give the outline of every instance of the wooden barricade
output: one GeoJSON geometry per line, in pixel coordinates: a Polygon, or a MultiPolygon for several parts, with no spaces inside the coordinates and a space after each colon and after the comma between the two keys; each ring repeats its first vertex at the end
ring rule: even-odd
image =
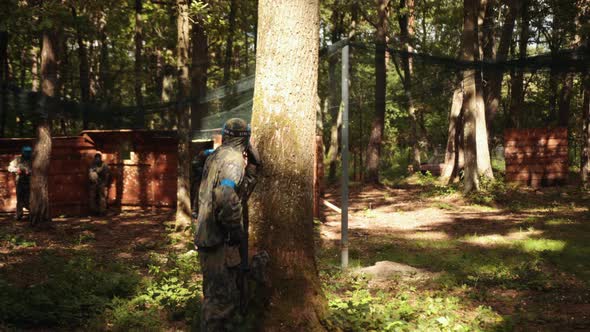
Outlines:
{"type": "Polygon", "coordinates": [[[505,143],[506,181],[518,183],[534,187],[556,185],[567,183],[568,173],[568,135],[567,128],[538,128],[536,129],[509,129],[505,131],[505,143]]]}
{"type": "MultiPolygon", "coordinates": [[[[174,208],[176,204],[177,172],[177,140],[174,132],[167,132],[140,130],[117,130],[105,131],[84,131],[80,136],[68,137],[53,137],[52,142],[52,149],[49,174],[49,190],[50,212],[52,216],[69,215],[84,215],[88,213],[89,186],[88,170],[95,154],[99,152],[103,154],[103,161],[109,165],[112,177],[108,200],[110,206],[163,207],[174,208]]],[[[16,208],[16,197],[15,176],[9,173],[7,169],[10,162],[21,153],[21,148],[26,145],[33,146],[33,139],[0,139],[0,212],[14,212],[16,208]]]]}

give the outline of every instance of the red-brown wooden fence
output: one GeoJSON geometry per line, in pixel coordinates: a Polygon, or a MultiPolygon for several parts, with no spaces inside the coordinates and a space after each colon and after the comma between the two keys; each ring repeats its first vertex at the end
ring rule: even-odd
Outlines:
{"type": "MultiPolygon", "coordinates": [[[[109,165],[113,178],[109,191],[109,205],[117,207],[125,206],[152,207],[174,207],[176,203],[177,167],[177,142],[174,132],[131,130],[115,130],[111,131],[85,131],[80,136],[70,137],[54,137],[52,149],[49,178],[50,211],[53,216],[66,215],[79,215],[88,213],[88,168],[94,155],[98,152],[103,153],[103,160],[109,165]]],[[[7,171],[9,162],[20,154],[21,146],[34,144],[32,139],[0,139],[0,212],[13,212],[16,206],[16,198],[14,176],[7,171]]]]}
{"type": "Polygon", "coordinates": [[[567,182],[568,174],[568,135],[567,128],[538,128],[536,129],[509,129],[505,131],[505,150],[506,172],[506,181],[518,183],[534,187],[563,184],[567,182]]]}

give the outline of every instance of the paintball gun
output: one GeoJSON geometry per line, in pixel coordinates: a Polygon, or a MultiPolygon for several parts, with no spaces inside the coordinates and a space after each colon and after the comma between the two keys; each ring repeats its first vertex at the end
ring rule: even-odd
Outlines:
{"type": "Polygon", "coordinates": [[[244,192],[242,194],[242,203],[243,225],[244,230],[243,234],[243,238],[240,242],[240,256],[241,260],[239,281],[240,295],[240,310],[243,315],[247,312],[248,304],[248,284],[247,275],[249,271],[248,250],[249,245],[248,241],[249,235],[249,215],[248,200],[255,187],[257,174],[260,170],[261,164],[258,153],[253,146],[249,145],[245,154],[248,161],[246,168],[244,192]]]}

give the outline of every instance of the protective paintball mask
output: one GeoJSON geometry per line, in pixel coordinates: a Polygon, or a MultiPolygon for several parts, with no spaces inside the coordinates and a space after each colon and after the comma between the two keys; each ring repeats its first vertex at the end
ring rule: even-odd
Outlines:
{"type": "Polygon", "coordinates": [[[22,153],[22,157],[26,160],[27,160],[31,159],[32,153],[32,148],[28,146],[24,146],[26,147],[23,147],[21,153],[22,153]]]}

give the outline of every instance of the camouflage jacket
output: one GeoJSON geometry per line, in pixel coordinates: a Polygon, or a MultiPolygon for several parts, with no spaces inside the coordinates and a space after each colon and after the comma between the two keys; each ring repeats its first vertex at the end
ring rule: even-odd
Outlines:
{"type": "Polygon", "coordinates": [[[30,180],[30,177],[32,169],[31,160],[26,160],[20,156],[12,160],[8,167],[8,171],[12,173],[16,174],[16,184],[28,184],[30,180]],[[20,169],[20,174],[18,173],[20,169]]]}
{"type": "Polygon", "coordinates": [[[92,164],[89,170],[89,177],[91,184],[96,185],[107,186],[109,182],[110,178],[110,172],[109,168],[107,164],[103,162],[101,165],[92,164]]]}
{"type": "Polygon", "coordinates": [[[245,168],[244,149],[243,142],[239,140],[230,141],[221,146],[206,159],[199,190],[198,201],[199,205],[195,238],[195,245],[199,248],[209,248],[216,247],[224,243],[231,232],[238,230],[243,231],[242,218],[242,201],[241,196],[244,183],[245,168]]]}

